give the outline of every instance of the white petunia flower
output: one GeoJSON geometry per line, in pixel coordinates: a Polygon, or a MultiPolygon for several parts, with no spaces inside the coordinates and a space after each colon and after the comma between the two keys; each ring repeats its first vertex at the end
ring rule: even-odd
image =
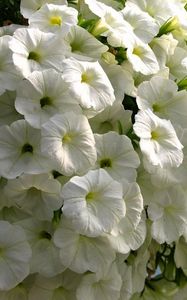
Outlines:
{"type": "Polygon", "coordinates": [[[114,47],[128,47],[133,41],[135,37],[134,35],[132,26],[123,18],[122,14],[111,7],[105,4],[95,0],[85,0],[85,2],[93,13],[100,18],[91,32],[93,35],[97,36],[101,34],[102,35],[107,36],[107,40],[110,45],[114,47]]]}
{"type": "MultiPolygon", "coordinates": [[[[155,201],[153,200],[159,186],[156,186],[152,184],[150,173],[145,169],[145,165],[143,163],[143,156],[140,152],[139,157],[141,158],[141,162],[140,166],[137,171],[137,183],[139,184],[143,198],[144,202],[144,205],[149,205],[150,202],[155,201]]],[[[157,168],[160,170],[161,168],[158,166],[157,168]]],[[[152,168],[152,165],[151,166],[152,168]]]]}
{"type": "Polygon", "coordinates": [[[2,94],[3,93],[5,89],[10,90],[15,90],[17,85],[22,78],[21,72],[17,71],[14,66],[12,56],[12,52],[10,48],[9,47],[9,43],[15,40],[11,37],[7,35],[4,36],[0,37],[0,50],[1,48],[0,55],[0,94],[2,94]]]}
{"type": "Polygon", "coordinates": [[[4,190],[5,194],[11,202],[13,207],[15,206],[32,215],[38,219],[43,220],[51,220],[53,216],[53,211],[59,209],[62,205],[62,200],[60,196],[61,188],[60,183],[56,180],[52,178],[47,174],[42,174],[38,175],[23,175],[18,178],[8,181],[4,190]]]}
{"type": "Polygon", "coordinates": [[[143,11],[136,6],[133,7],[133,10],[130,6],[125,6],[125,7],[121,12],[125,20],[132,26],[134,34],[138,38],[144,43],[148,43],[152,41],[152,40],[157,34],[159,30],[159,26],[156,21],[156,20],[152,18],[149,14],[143,11]]]}
{"type": "Polygon", "coordinates": [[[43,5],[47,3],[51,3],[59,5],[66,5],[68,4],[67,0],[28,0],[21,0],[21,5],[20,7],[21,13],[24,17],[25,18],[30,18],[31,15],[35,12],[39,10],[43,5]]]}
{"type": "Polygon", "coordinates": [[[41,138],[40,131],[32,128],[28,124],[25,120],[18,120],[11,124],[10,126],[6,125],[0,127],[0,172],[4,177],[12,179],[24,173],[31,174],[38,174],[48,172],[51,168],[48,161],[45,156],[41,153],[40,146],[40,142],[41,138]]]}
{"type": "Polygon", "coordinates": [[[169,34],[165,34],[160,37],[156,37],[151,41],[150,45],[156,57],[159,64],[160,69],[168,68],[166,66],[168,59],[172,56],[173,56],[175,50],[178,43],[179,42],[175,39],[174,38],[172,34],[171,33],[169,34]]]}
{"type": "Polygon", "coordinates": [[[69,33],[67,35],[64,39],[67,43],[69,47],[66,54],[67,57],[73,57],[77,59],[77,60],[86,61],[95,61],[99,59],[103,53],[105,53],[108,49],[108,47],[99,41],[85,29],[79,26],[72,26],[69,33]]]}
{"type": "Polygon", "coordinates": [[[29,23],[30,27],[38,28],[39,29],[44,32],[50,32],[59,33],[62,35],[60,36],[65,36],[69,31],[71,27],[72,26],[77,24],[78,20],[77,21],[78,11],[73,8],[69,7],[65,5],[47,4],[45,4],[36,12],[29,18],[29,23]]]}
{"type": "Polygon", "coordinates": [[[53,232],[52,223],[44,221],[42,222],[37,220],[33,218],[26,218],[28,219],[21,220],[16,223],[23,228],[26,234],[26,237],[31,247],[32,251],[32,256],[30,260],[30,273],[38,273],[43,276],[48,277],[52,277],[63,272],[66,268],[60,261],[60,256],[59,249],[55,245],[53,239],[53,232]]]}
{"type": "Polygon", "coordinates": [[[103,134],[103,133],[107,133],[109,131],[115,131],[119,133],[119,132],[124,134],[128,132],[132,125],[131,116],[132,112],[129,110],[124,110],[124,109],[123,105],[119,101],[115,101],[112,106],[105,108],[102,112],[98,114],[94,117],[89,119],[89,122],[94,133],[103,134]]]}
{"type": "Polygon", "coordinates": [[[73,112],[68,112],[64,114],[58,114],[53,117],[47,122],[43,125],[41,131],[42,135],[41,146],[42,151],[54,162],[54,168],[58,171],[67,176],[70,176],[74,174],[81,174],[86,172],[95,164],[96,158],[96,153],[94,137],[87,119],[84,115],[76,114],[73,112]]]}
{"type": "Polygon", "coordinates": [[[132,225],[128,224],[124,218],[110,235],[108,235],[108,239],[112,248],[117,252],[119,253],[126,254],[130,252],[132,250],[134,251],[138,249],[143,243],[146,237],[146,224],[144,220],[140,221],[135,230],[132,225]]]}
{"type": "Polygon", "coordinates": [[[39,297],[40,300],[75,300],[76,298],[75,292],[77,287],[78,286],[81,279],[80,273],[79,275],[75,273],[70,270],[66,270],[65,272],[52,278],[48,278],[38,275],[36,276],[35,281],[29,292],[28,300],[35,300],[39,297]]]}
{"type": "Polygon", "coordinates": [[[144,160],[144,166],[146,170],[146,172],[142,167],[139,173],[140,177],[138,175],[138,183],[140,178],[140,183],[144,198],[147,204],[153,199],[155,193],[155,199],[157,198],[156,193],[157,189],[161,189],[178,184],[181,184],[184,188],[186,187],[187,173],[186,165],[187,161],[186,162],[187,155],[186,157],[187,135],[187,131],[182,129],[180,126],[175,126],[177,131],[176,131],[180,141],[184,147],[183,149],[183,153],[184,157],[182,164],[178,167],[168,167],[160,168],[160,166],[154,166],[144,160]],[[146,200],[150,199],[148,202],[146,200]]]}
{"type": "Polygon", "coordinates": [[[9,43],[9,46],[13,53],[13,62],[16,68],[22,73],[25,78],[34,71],[38,70],[42,70],[48,68],[53,68],[59,71],[62,71],[62,67],[60,62],[64,59],[65,45],[62,39],[52,33],[45,33],[36,28],[24,28],[16,30],[13,37],[9,43]]]}
{"type": "Polygon", "coordinates": [[[145,110],[150,108],[155,114],[161,118],[169,119],[173,125],[178,124],[183,128],[187,127],[187,92],[183,90],[184,91],[178,91],[178,86],[174,81],[160,77],[156,76],[152,77],[150,81],[146,81],[139,85],[137,92],[137,104],[140,110],[145,110]]]}
{"type": "MultiPolygon", "coordinates": [[[[126,94],[129,95],[133,94],[133,87],[132,89],[134,82],[130,71],[121,66],[124,64],[120,65],[116,65],[112,64],[102,63],[102,66],[110,81],[114,89],[114,91],[117,103],[118,102],[123,102],[125,93],[126,94]]],[[[124,111],[124,106],[123,109],[124,111]]]]}
{"type": "Polygon", "coordinates": [[[101,235],[106,232],[110,232],[115,225],[119,222],[121,218],[125,216],[126,209],[125,204],[122,198],[122,187],[120,183],[112,179],[104,169],[97,169],[99,170],[90,171],[85,175],[81,177],[76,176],[70,179],[68,183],[63,186],[62,191],[62,196],[64,203],[62,210],[64,215],[71,220],[77,231],[82,234],[93,237],[101,235]]]}
{"type": "Polygon", "coordinates": [[[166,65],[169,69],[170,73],[170,78],[174,80],[180,80],[186,77],[187,71],[187,49],[185,48],[180,47],[176,47],[174,52],[173,55],[168,55],[166,63],[166,65]]]}
{"type": "Polygon", "coordinates": [[[157,242],[161,244],[165,242],[170,243],[179,239],[180,236],[185,232],[187,224],[187,205],[186,196],[183,190],[179,187],[170,187],[170,188],[157,192],[157,201],[151,202],[148,208],[148,212],[149,218],[153,221],[152,228],[152,236],[157,242]]]}
{"type": "Polygon", "coordinates": [[[13,122],[19,119],[22,119],[22,116],[16,111],[15,106],[16,92],[14,91],[5,91],[0,97],[0,125],[9,125],[13,122]]]}
{"type": "MultiPolygon", "coordinates": [[[[118,262],[118,257],[116,263],[117,264],[118,270],[121,276],[122,280],[122,286],[120,292],[120,296],[119,300],[130,300],[133,292],[132,291],[133,287],[131,286],[133,285],[132,280],[132,266],[129,265],[129,266],[124,262],[125,258],[124,257],[121,262],[121,259],[118,262]]],[[[120,255],[120,258],[122,257],[125,255],[120,255]]]]}
{"type": "Polygon", "coordinates": [[[144,111],[139,111],[135,118],[134,131],[137,136],[140,137],[140,147],[143,155],[146,160],[151,164],[155,166],[166,167],[178,167],[182,163],[183,159],[183,154],[182,149],[183,147],[179,140],[173,127],[169,120],[161,119],[154,114],[149,108],[144,111]]]}
{"type": "Polygon", "coordinates": [[[137,250],[143,243],[145,239],[146,235],[146,226],[145,222],[141,216],[143,208],[143,200],[139,186],[135,183],[130,184],[123,180],[123,196],[126,206],[126,213],[125,217],[121,219],[121,220],[112,231],[110,235],[106,235],[113,249],[115,249],[117,252],[126,254],[131,250],[137,250]]]}
{"type": "Polygon", "coordinates": [[[131,141],[128,137],[124,135],[120,135],[115,132],[111,131],[107,133],[102,135],[95,134],[96,147],[97,151],[97,159],[96,168],[104,168],[110,176],[116,180],[121,181],[123,178],[131,182],[136,181],[136,169],[139,165],[139,158],[137,154],[134,150],[131,141]]]}
{"type": "Polygon", "coordinates": [[[102,68],[98,62],[89,62],[79,61],[72,58],[63,60],[63,74],[65,81],[69,83],[70,88],[74,95],[77,99],[82,108],[88,109],[92,108],[94,110],[98,112],[104,110],[107,106],[112,105],[115,100],[114,91],[112,86],[107,76],[102,68]]]}
{"type": "Polygon", "coordinates": [[[94,238],[92,237],[88,237],[78,233],[73,227],[70,221],[64,217],[56,230],[54,236],[54,242],[56,246],[60,248],[60,259],[62,264],[75,272],[79,273],[83,273],[87,271],[95,272],[100,274],[104,274],[114,260],[115,258],[115,254],[114,250],[110,247],[108,242],[106,238],[102,237],[98,237],[94,238]]]}
{"type": "Polygon", "coordinates": [[[126,180],[123,180],[122,184],[123,188],[123,198],[125,202],[126,206],[126,214],[124,218],[121,221],[125,219],[126,224],[130,227],[136,228],[140,222],[142,218],[143,203],[143,199],[139,185],[136,182],[132,183],[129,184],[126,180]]]}
{"type": "Polygon", "coordinates": [[[132,275],[131,273],[132,279],[131,278],[132,282],[136,282],[136,285],[132,284],[132,293],[141,292],[144,288],[145,284],[145,280],[148,274],[147,273],[147,265],[150,258],[150,253],[147,248],[148,245],[146,245],[144,244],[138,251],[134,253],[132,251],[131,253],[127,259],[127,264],[131,266],[132,268],[132,275]]]}
{"type": "Polygon", "coordinates": [[[31,217],[29,216],[31,215],[29,215],[21,210],[21,209],[14,207],[13,206],[9,207],[9,205],[5,205],[5,206],[2,210],[1,208],[0,215],[2,220],[7,221],[14,224],[15,223],[21,220],[23,220],[31,217]]]}
{"type": "Polygon", "coordinates": [[[158,188],[167,188],[174,185],[179,184],[184,185],[182,186],[186,187],[187,173],[186,165],[186,161],[184,162],[183,160],[183,163],[178,167],[160,168],[161,167],[146,166],[149,173],[150,178],[152,183],[154,187],[158,188]]]}
{"type": "Polygon", "coordinates": [[[122,283],[122,280],[120,275],[115,264],[113,264],[108,272],[102,278],[100,277],[96,274],[88,274],[84,276],[76,292],[77,300],[96,300],[94,299],[110,300],[119,299],[120,295],[120,291],[122,283]]]}
{"type": "Polygon", "coordinates": [[[31,257],[31,249],[26,239],[25,233],[21,227],[13,225],[5,221],[0,221],[0,270],[1,268],[0,277],[0,290],[8,290],[15,287],[18,284],[29,274],[29,261],[31,257]]]}
{"type": "Polygon", "coordinates": [[[62,113],[68,111],[75,111],[81,112],[81,110],[77,103],[69,94],[68,89],[68,85],[63,81],[62,74],[57,72],[53,69],[48,69],[43,71],[35,71],[30,74],[27,78],[21,82],[17,89],[17,95],[15,103],[16,110],[23,115],[30,125],[35,128],[41,128],[42,124],[46,122],[54,115],[61,112],[62,113]]]}
{"type": "Polygon", "coordinates": [[[134,70],[134,71],[139,72],[145,75],[149,75],[157,73],[159,71],[159,67],[158,62],[154,53],[148,44],[145,44],[140,41],[141,40],[136,39],[134,43],[128,47],[127,52],[127,58],[132,65],[134,70]]]}
{"type": "MultiPolygon", "coordinates": [[[[137,89],[140,84],[144,81],[146,80],[150,80],[150,78],[154,75],[145,75],[140,72],[136,72],[134,69],[132,64],[127,60],[125,60],[121,65],[122,68],[128,77],[128,83],[127,88],[124,93],[134,98],[136,98],[137,94],[137,89]]],[[[168,78],[169,76],[169,69],[167,68],[165,68],[156,73],[158,75],[159,73],[161,77],[168,78]]],[[[125,105],[125,101],[124,99],[124,103],[125,105]]]]}
{"type": "Polygon", "coordinates": [[[157,21],[159,25],[161,25],[165,22],[171,17],[177,15],[179,18],[181,22],[185,27],[187,23],[187,19],[184,7],[183,5],[179,3],[179,1],[172,0],[168,2],[167,0],[157,0],[156,2],[152,0],[129,0],[127,1],[126,2],[126,6],[131,8],[133,10],[135,6],[146,12],[157,21]]]}

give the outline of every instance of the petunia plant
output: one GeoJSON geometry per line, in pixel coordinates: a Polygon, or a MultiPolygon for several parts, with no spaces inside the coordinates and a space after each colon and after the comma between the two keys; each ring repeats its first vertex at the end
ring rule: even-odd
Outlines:
{"type": "Polygon", "coordinates": [[[20,9],[24,22],[0,27],[0,240],[0,300],[186,300],[187,284],[187,72],[187,0],[181,0],[21,0],[20,9]]]}

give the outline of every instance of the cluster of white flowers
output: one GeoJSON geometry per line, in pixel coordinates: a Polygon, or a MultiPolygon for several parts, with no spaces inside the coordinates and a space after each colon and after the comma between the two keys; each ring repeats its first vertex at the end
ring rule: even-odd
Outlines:
{"type": "Polygon", "coordinates": [[[186,300],[187,260],[187,72],[187,1],[177,0],[80,0],[76,1],[58,0],[21,0],[21,12],[29,25],[11,25],[0,28],[0,248],[0,300],[162,300],[186,300]]]}

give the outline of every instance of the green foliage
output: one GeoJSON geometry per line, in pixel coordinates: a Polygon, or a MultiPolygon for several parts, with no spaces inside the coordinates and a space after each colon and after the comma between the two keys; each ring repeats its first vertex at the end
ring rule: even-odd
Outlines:
{"type": "Polygon", "coordinates": [[[20,13],[20,0],[0,0],[0,26],[7,25],[10,23],[23,24],[24,22],[23,18],[20,13]]]}

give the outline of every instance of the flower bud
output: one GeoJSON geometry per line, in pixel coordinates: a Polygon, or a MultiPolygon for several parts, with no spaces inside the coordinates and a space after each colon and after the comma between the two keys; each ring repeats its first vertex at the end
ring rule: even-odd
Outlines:
{"type": "Polygon", "coordinates": [[[180,26],[179,20],[177,16],[175,16],[170,18],[160,27],[160,28],[159,32],[157,36],[159,37],[163,35],[164,34],[166,34],[175,30],[177,30],[181,27],[180,26]]]}

